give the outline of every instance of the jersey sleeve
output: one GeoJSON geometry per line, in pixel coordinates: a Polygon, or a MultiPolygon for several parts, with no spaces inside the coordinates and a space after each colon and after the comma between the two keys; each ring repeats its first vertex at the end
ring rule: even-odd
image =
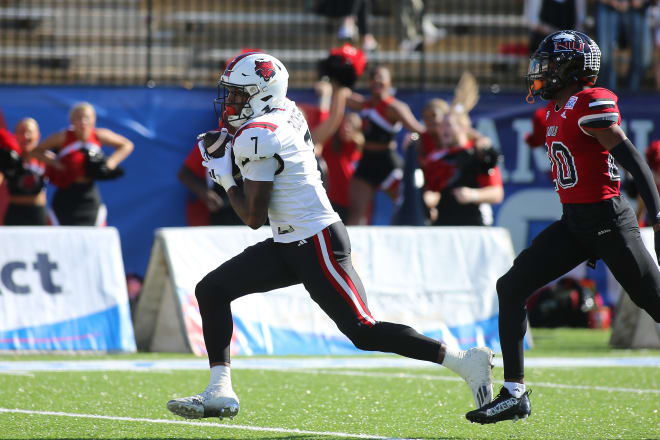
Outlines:
{"type": "Polygon", "coordinates": [[[581,112],[578,121],[578,125],[585,134],[592,136],[584,129],[603,129],[608,128],[615,124],[619,124],[621,119],[619,109],[617,104],[618,98],[615,94],[608,90],[604,89],[593,89],[584,94],[584,100],[581,104],[581,112]]]}
{"type": "Polygon", "coordinates": [[[266,181],[274,181],[276,173],[279,167],[279,162],[273,157],[256,160],[251,160],[247,162],[242,171],[243,178],[248,180],[265,182],[266,181]]]}
{"type": "Polygon", "coordinates": [[[233,149],[237,164],[242,166],[249,161],[267,158],[275,156],[281,149],[281,144],[275,132],[277,125],[269,122],[251,122],[241,127],[237,132],[234,138],[233,149]]]}

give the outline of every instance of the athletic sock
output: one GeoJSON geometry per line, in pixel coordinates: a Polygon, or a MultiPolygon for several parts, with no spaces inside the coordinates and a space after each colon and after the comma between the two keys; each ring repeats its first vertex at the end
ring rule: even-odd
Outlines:
{"type": "Polygon", "coordinates": [[[524,383],[510,382],[504,382],[504,386],[514,398],[519,398],[525,393],[526,387],[524,383]]]}
{"type": "Polygon", "coordinates": [[[230,367],[223,365],[217,365],[210,368],[210,378],[209,385],[206,389],[213,390],[232,390],[231,378],[230,373],[230,367]]]}
{"type": "Polygon", "coordinates": [[[445,353],[444,359],[442,365],[454,372],[460,375],[461,368],[461,364],[465,355],[465,352],[459,349],[447,347],[445,353]]]}

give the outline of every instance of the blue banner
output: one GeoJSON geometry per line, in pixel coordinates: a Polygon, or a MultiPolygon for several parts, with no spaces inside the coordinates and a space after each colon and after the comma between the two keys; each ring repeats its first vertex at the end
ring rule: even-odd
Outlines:
{"type": "MultiPolygon", "coordinates": [[[[188,192],[175,177],[185,157],[192,147],[197,134],[216,126],[213,104],[216,89],[143,88],[73,87],[0,87],[0,107],[10,128],[23,117],[32,116],[40,123],[42,138],[67,126],[69,109],[78,101],[89,101],[97,110],[97,126],[111,129],[131,139],[136,149],[123,164],[127,175],[116,181],[99,183],[103,200],[108,208],[108,224],[117,227],[120,233],[126,272],[145,273],[155,228],[185,225],[185,200],[188,192]]],[[[522,250],[541,229],[560,215],[559,201],[547,174],[549,162],[543,149],[529,149],[523,138],[531,129],[531,115],[543,102],[532,105],[525,104],[523,92],[516,94],[485,94],[471,113],[475,127],[491,138],[504,155],[503,172],[505,199],[502,204],[494,207],[496,224],[510,229],[516,252],[522,250]]],[[[660,138],[660,101],[655,94],[621,96],[619,101],[624,129],[642,153],[651,140],[660,138]]],[[[438,96],[450,100],[452,96],[446,93],[400,91],[396,97],[408,103],[419,118],[425,101],[438,96]]],[[[377,197],[374,224],[390,224],[393,209],[385,197],[377,197]]],[[[289,96],[298,102],[314,103],[315,97],[311,90],[291,90],[289,96]]]]}

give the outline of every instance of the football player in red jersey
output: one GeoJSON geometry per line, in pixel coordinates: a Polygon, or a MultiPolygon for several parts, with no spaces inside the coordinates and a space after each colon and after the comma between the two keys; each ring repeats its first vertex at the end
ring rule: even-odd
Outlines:
{"type": "Polygon", "coordinates": [[[594,41],[582,32],[568,30],[553,33],[546,37],[531,58],[527,77],[531,96],[539,95],[550,102],[546,118],[546,145],[553,169],[553,179],[563,207],[563,216],[539,234],[515,260],[512,267],[497,283],[500,313],[499,328],[504,368],[504,385],[498,396],[490,403],[465,415],[470,422],[490,423],[527,417],[531,412],[530,400],[524,384],[523,339],[527,326],[526,300],[536,290],[586,260],[602,259],[635,303],[649,313],[656,322],[660,322],[660,271],[643,244],[634,211],[620,194],[620,179],[615,160],[633,175],[643,200],[649,208],[655,233],[655,254],[660,261],[660,199],[651,171],[642,157],[620,127],[621,116],[617,104],[618,97],[609,90],[594,86],[600,65],[600,50],[594,41]]]}

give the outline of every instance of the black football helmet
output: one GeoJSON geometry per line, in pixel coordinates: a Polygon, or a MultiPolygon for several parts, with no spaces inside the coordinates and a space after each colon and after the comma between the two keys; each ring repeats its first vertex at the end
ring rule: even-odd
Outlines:
{"type": "Polygon", "coordinates": [[[589,86],[594,85],[600,68],[601,53],[597,44],[588,36],[582,32],[571,30],[562,30],[549,35],[544,39],[531,57],[527,77],[529,94],[528,98],[539,95],[546,100],[553,99],[558,91],[575,82],[589,86]]]}

